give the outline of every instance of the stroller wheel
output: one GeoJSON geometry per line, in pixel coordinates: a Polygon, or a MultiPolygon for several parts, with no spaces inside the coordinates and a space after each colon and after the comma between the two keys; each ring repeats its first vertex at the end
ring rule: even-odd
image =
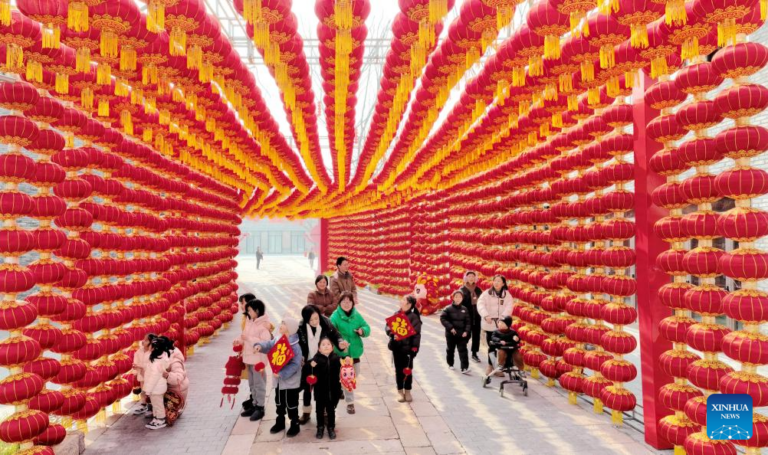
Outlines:
{"type": "Polygon", "coordinates": [[[523,385],[523,390],[524,396],[528,396],[528,387],[527,382],[524,382],[523,385]]]}

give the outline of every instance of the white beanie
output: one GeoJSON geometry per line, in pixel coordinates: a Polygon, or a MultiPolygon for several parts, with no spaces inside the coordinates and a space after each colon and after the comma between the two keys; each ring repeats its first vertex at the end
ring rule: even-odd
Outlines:
{"type": "Polygon", "coordinates": [[[299,326],[299,324],[298,320],[292,317],[288,316],[286,316],[285,318],[284,316],[282,323],[285,324],[288,330],[288,336],[290,336],[296,334],[298,330],[299,326]]]}

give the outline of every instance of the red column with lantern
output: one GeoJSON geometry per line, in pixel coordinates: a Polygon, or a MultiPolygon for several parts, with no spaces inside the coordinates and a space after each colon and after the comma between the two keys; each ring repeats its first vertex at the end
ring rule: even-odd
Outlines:
{"type": "Polygon", "coordinates": [[[660,145],[647,137],[645,130],[648,123],[659,113],[647,104],[645,98],[645,91],[653,82],[642,70],[635,85],[633,94],[634,112],[635,195],[636,243],[637,258],[636,273],[638,282],[647,284],[638,287],[637,296],[639,321],[641,366],[645,436],[645,442],[658,449],[670,449],[670,444],[659,435],[657,425],[660,419],[671,414],[670,410],[657,399],[658,391],[666,384],[672,381],[672,377],[665,373],[659,366],[658,360],[661,354],[673,347],[670,342],[661,337],[659,330],[659,323],[672,312],[661,303],[659,297],[660,288],[669,282],[669,277],[655,266],[656,257],[667,249],[667,245],[652,233],[653,225],[664,216],[664,211],[651,203],[651,189],[664,184],[664,178],[649,171],[649,162],[654,153],[661,149],[660,145]]]}
{"type": "Polygon", "coordinates": [[[320,251],[317,259],[318,263],[318,273],[325,273],[328,269],[328,218],[320,218],[320,251]]]}

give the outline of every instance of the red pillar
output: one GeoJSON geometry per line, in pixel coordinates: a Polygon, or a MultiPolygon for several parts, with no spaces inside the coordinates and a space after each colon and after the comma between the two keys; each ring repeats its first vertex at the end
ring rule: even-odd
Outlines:
{"type": "Polygon", "coordinates": [[[320,230],[319,249],[317,273],[320,274],[326,272],[327,270],[329,252],[328,243],[328,219],[322,218],[324,219],[320,219],[320,230]]]}
{"type": "Polygon", "coordinates": [[[656,266],[656,256],[668,249],[668,245],[653,234],[653,227],[655,222],[666,215],[666,210],[651,204],[651,193],[653,189],[665,183],[665,178],[651,171],[648,164],[652,155],[661,149],[661,145],[649,139],[645,132],[646,125],[658,115],[658,110],[653,109],[644,102],[644,91],[654,83],[642,70],[633,92],[635,183],[636,248],[637,254],[636,274],[639,285],[637,294],[639,319],[641,370],[645,435],[645,442],[657,449],[668,449],[672,447],[658,432],[658,421],[673,412],[658,400],[658,393],[661,387],[674,380],[659,367],[658,359],[662,353],[672,348],[672,344],[659,334],[659,324],[662,319],[671,315],[671,310],[661,304],[658,294],[659,289],[670,281],[670,277],[656,266]]]}

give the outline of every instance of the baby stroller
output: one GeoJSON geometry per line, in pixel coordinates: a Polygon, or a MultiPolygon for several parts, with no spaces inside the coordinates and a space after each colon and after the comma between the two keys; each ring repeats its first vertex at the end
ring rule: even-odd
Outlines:
{"type": "MultiPolygon", "coordinates": [[[[483,389],[490,385],[491,378],[499,372],[507,376],[499,385],[499,393],[502,398],[504,395],[504,386],[508,384],[516,384],[522,387],[524,396],[528,396],[528,386],[524,370],[515,365],[515,359],[518,358],[518,364],[523,363],[520,358],[519,347],[517,344],[513,345],[501,345],[493,342],[496,351],[490,353],[493,370],[489,375],[482,378],[483,389]]],[[[499,341],[494,338],[494,341],[499,341]]]]}

